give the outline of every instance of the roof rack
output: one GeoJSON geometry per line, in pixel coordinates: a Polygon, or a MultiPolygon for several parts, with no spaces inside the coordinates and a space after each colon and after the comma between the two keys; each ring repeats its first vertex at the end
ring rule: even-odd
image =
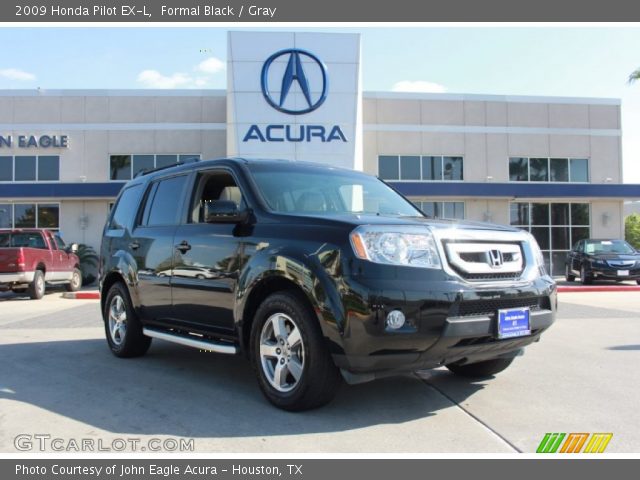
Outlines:
{"type": "Polygon", "coordinates": [[[134,177],[135,178],[159,171],[177,166],[198,162],[200,161],[200,157],[192,157],[181,160],[175,163],[151,169],[143,169],[136,173],[134,177]]]}

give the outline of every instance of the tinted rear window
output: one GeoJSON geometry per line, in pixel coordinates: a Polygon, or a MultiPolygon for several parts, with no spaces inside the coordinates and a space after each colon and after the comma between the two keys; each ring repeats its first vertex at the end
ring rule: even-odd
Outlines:
{"type": "Polygon", "coordinates": [[[110,229],[123,229],[130,225],[132,219],[136,214],[138,210],[140,199],[140,194],[142,189],[142,185],[138,184],[124,190],[115,208],[110,224],[110,229]]]}
{"type": "Polygon", "coordinates": [[[25,233],[0,233],[0,248],[5,247],[9,247],[16,248],[20,247],[31,248],[47,249],[47,246],[41,234],[39,233],[25,233]]]}
{"type": "Polygon", "coordinates": [[[159,181],[157,188],[152,191],[151,205],[146,223],[148,226],[161,225],[168,225],[175,224],[177,220],[178,209],[180,205],[180,200],[182,197],[185,183],[188,177],[186,175],[182,175],[159,181]]]}

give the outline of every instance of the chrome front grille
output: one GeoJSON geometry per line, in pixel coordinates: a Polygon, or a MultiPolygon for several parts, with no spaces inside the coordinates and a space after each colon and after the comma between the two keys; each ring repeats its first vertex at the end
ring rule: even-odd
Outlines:
{"type": "Polygon", "coordinates": [[[446,256],[446,260],[451,268],[464,279],[477,281],[496,280],[513,280],[520,277],[525,267],[525,258],[520,243],[516,242],[505,242],[451,241],[444,240],[443,245],[446,256]]]}
{"type": "Polygon", "coordinates": [[[629,269],[634,267],[635,265],[635,261],[614,260],[610,260],[606,262],[610,267],[614,268],[623,269],[629,269]]]}

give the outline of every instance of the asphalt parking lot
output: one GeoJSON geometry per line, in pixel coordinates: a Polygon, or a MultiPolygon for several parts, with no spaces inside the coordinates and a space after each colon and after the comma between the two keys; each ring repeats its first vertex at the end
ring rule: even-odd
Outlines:
{"type": "Polygon", "coordinates": [[[613,432],[607,452],[640,452],[640,368],[640,292],[590,293],[560,293],[560,314],[555,326],[502,374],[491,380],[474,382],[460,379],[443,369],[342,388],[334,402],[323,409],[294,415],[275,409],[262,398],[249,363],[240,358],[198,351],[156,340],[146,357],[124,360],[113,357],[106,347],[97,300],[65,300],[55,291],[39,302],[9,294],[0,294],[0,452],[16,452],[15,436],[44,434],[63,439],[58,445],[67,448],[70,440],[97,439],[110,446],[115,439],[193,438],[195,451],[219,453],[376,452],[390,453],[485,452],[534,452],[546,432],[613,432]]]}

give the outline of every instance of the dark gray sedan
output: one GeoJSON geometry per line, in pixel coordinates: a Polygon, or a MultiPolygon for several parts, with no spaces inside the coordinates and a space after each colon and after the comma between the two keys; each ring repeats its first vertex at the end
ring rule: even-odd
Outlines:
{"type": "Polygon", "coordinates": [[[577,242],[567,256],[565,268],[565,276],[567,281],[574,281],[577,275],[582,284],[590,284],[594,280],[612,280],[617,281],[634,280],[640,285],[640,253],[624,240],[616,239],[586,239],[577,242]]]}

